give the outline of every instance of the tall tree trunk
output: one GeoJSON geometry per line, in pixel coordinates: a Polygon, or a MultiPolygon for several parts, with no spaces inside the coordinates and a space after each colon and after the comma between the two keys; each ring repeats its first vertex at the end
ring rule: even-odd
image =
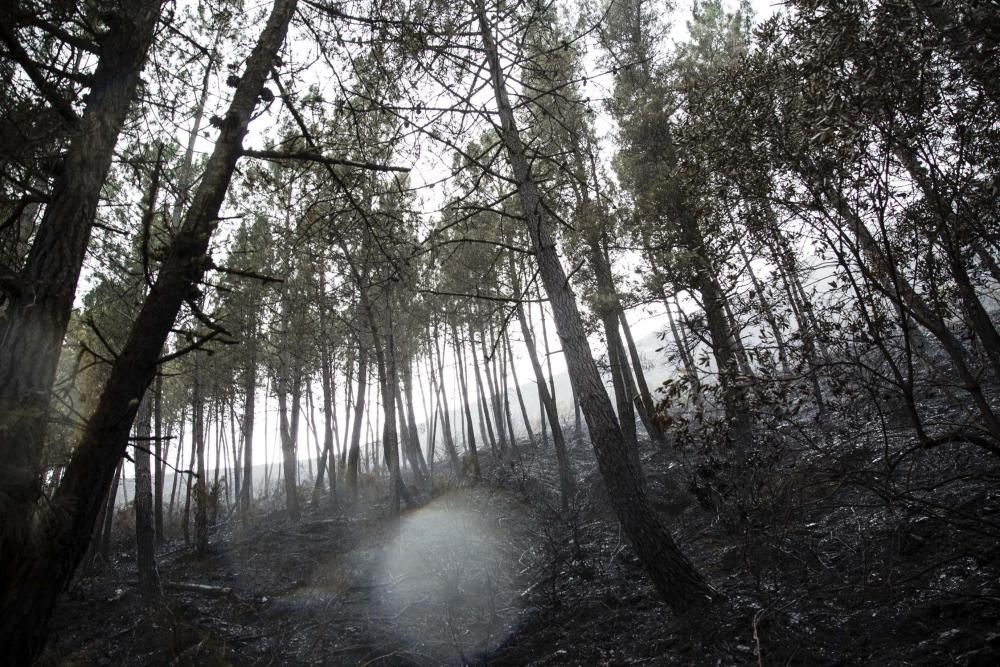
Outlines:
{"type": "Polygon", "coordinates": [[[209,500],[206,482],[205,449],[205,414],[200,353],[195,352],[194,377],[192,393],[193,423],[192,435],[197,468],[194,488],[195,510],[195,541],[196,551],[199,556],[203,556],[207,553],[208,541],[208,504],[209,500]]]}
{"type": "Polygon", "coordinates": [[[158,572],[155,560],[155,532],[152,509],[153,499],[149,449],[150,443],[150,420],[153,402],[152,397],[145,395],[142,400],[136,420],[136,442],[134,448],[134,459],[136,484],[135,493],[135,506],[137,557],[138,576],[140,592],[147,601],[156,601],[161,595],[158,572]]]}
{"type": "Polygon", "coordinates": [[[508,360],[505,347],[501,345],[502,340],[506,338],[506,329],[499,334],[503,338],[497,340],[497,344],[500,364],[498,373],[500,386],[499,390],[500,396],[500,411],[504,418],[512,451],[515,456],[519,456],[517,441],[510,403],[510,398],[508,364],[508,360]]]}
{"type": "MultiPolygon", "coordinates": [[[[454,473],[460,477],[463,471],[459,459],[451,425],[450,412],[447,399],[447,392],[444,380],[444,372],[443,353],[437,343],[439,336],[437,335],[438,323],[434,322],[434,334],[430,339],[432,346],[432,351],[437,357],[437,379],[436,383],[432,365],[432,384],[436,384],[442,406],[442,418],[445,446],[454,473]]],[[[442,344],[446,347],[447,341],[443,340],[442,344]]]]}
{"type": "MultiPolygon", "coordinates": [[[[321,377],[323,396],[324,438],[312,500],[314,505],[318,505],[320,498],[324,475],[329,460],[331,466],[336,457],[334,449],[333,407],[336,388],[332,367],[332,362],[325,330],[325,326],[321,325],[322,338],[321,347],[321,377]]],[[[331,467],[330,477],[331,493],[336,503],[336,475],[331,467]]]]}
{"type": "Polygon", "coordinates": [[[173,517],[175,499],[178,485],[182,476],[180,472],[184,441],[185,430],[187,419],[186,410],[186,406],[182,407],[179,420],[177,449],[175,459],[170,500],[168,506],[167,516],[171,518],[173,517]]]}
{"type": "Polygon", "coordinates": [[[162,383],[162,374],[157,374],[154,384],[154,441],[153,445],[154,459],[154,495],[153,500],[154,522],[154,538],[157,545],[164,543],[163,522],[163,508],[165,471],[164,466],[169,447],[169,434],[165,440],[163,436],[162,383]]]}
{"type": "Polygon", "coordinates": [[[301,380],[294,376],[290,379],[291,385],[291,403],[289,407],[289,395],[285,393],[285,383],[281,381],[277,382],[278,394],[280,429],[280,436],[282,452],[282,468],[285,484],[286,507],[289,513],[289,518],[293,521],[298,521],[300,517],[297,480],[298,476],[297,444],[299,413],[301,406],[301,380]]]}
{"type": "Polygon", "coordinates": [[[411,466],[415,465],[414,469],[417,476],[429,485],[430,479],[427,464],[421,450],[415,415],[413,389],[412,366],[413,360],[411,356],[406,359],[402,372],[403,387],[406,407],[406,416],[410,441],[410,447],[413,452],[411,466]]]}
{"type": "MultiPolygon", "coordinates": [[[[549,392],[553,400],[553,405],[557,406],[557,395],[555,390],[554,377],[552,366],[552,357],[553,353],[549,344],[545,314],[544,309],[544,304],[540,300],[539,307],[540,325],[542,332],[543,347],[548,375],[548,380],[549,392]]],[[[558,421],[558,408],[556,418],[558,421]]],[[[540,290],[538,295],[541,296],[540,290]]]]}
{"type": "Polygon", "coordinates": [[[607,343],[607,354],[611,377],[615,395],[619,424],[626,443],[632,454],[638,467],[638,451],[635,412],[624,374],[626,371],[623,365],[628,363],[621,353],[623,348],[620,337],[616,303],[617,299],[610,267],[602,253],[598,241],[593,239],[588,243],[590,263],[596,279],[598,290],[594,300],[593,306],[602,323],[607,343]]]}
{"type": "Polygon", "coordinates": [[[400,472],[399,445],[398,447],[395,384],[396,371],[393,350],[393,339],[391,315],[386,327],[388,331],[387,340],[383,342],[370,311],[369,316],[372,332],[383,405],[383,409],[385,414],[382,439],[384,460],[389,469],[389,507],[390,517],[395,518],[399,517],[402,482],[400,472]]]}
{"type": "Polygon", "coordinates": [[[243,443],[243,480],[240,496],[240,511],[245,518],[251,515],[254,494],[253,463],[253,437],[254,433],[257,378],[257,341],[256,324],[254,324],[247,343],[247,353],[246,366],[244,370],[243,389],[244,402],[243,409],[243,417],[241,426],[243,443]]]}
{"type": "Polygon", "coordinates": [[[539,389],[541,403],[551,429],[559,473],[560,481],[561,502],[564,510],[568,508],[575,493],[575,481],[556,407],[554,398],[549,392],[546,385],[544,372],[540,363],[529,323],[525,316],[523,305],[519,301],[515,306],[516,313],[522,332],[529,357],[539,389]]]}
{"type": "Polygon", "coordinates": [[[479,416],[481,432],[485,430],[484,438],[488,439],[492,452],[502,454],[502,450],[498,450],[498,445],[491,416],[482,378],[481,370],[477,352],[474,331],[470,323],[468,328],[469,346],[472,358],[472,364],[476,386],[476,392],[479,399],[479,416]]]}
{"type": "Polygon", "coordinates": [[[356,402],[354,408],[354,420],[347,463],[347,482],[353,501],[358,499],[358,479],[360,459],[360,439],[365,417],[365,402],[367,386],[368,364],[368,351],[361,345],[358,353],[356,402]]]}
{"type": "MultiPolygon", "coordinates": [[[[717,363],[720,387],[728,428],[728,436],[738,452],[744,452],[752,446],[752,423],[746,400],[746,388],[741,372],[741,364],[735,334],[730,325],[726,310],[728,304],[722,289],[715,276],[711,263],[701,253],[697,253],[696,279],[706,317],[713,354],[717,363]]],[[[685,227],[690,248],[701,249],[704,244],[695,220],[687,220],[685,227]]]]}
{"type": "MultiPolygon", "coordinates": [[[[483,362],[482,366],[486,381],[485,389],[489,392],[489,404],[492,408],[493,422],[495,426],[497,439],[501,452],[505,452],[508,446],[504,416],[499,390],[491,368],[491,362],[489,350],[487,345],[483,328],[479,331],[483,362]]],[[[470,327],[470,333],[472,337],[472,345],[475,345],[474,332],[470,327]]]]}
{"type": "MultiPolygon", "coordinates": [[[[223,441],[224,425],[224,405],[218,397],[214,403],[215,423],[215,440],[214,475],[213,484],[209,492],[211,515],[210,523],[214,525],[217,521],[218,511],[220,500],[220,471],[224,467],[223,454],[226,448],[223,441]]],[[[212,405],[209,409],[209,423],[211,423],[212,405]]]]}
{"type": "Polygon", "coordinates": [[[354,405],[354,380],[355,356],[352,349],[348,354],[347,367],[344,390],[345,394],[344,437],[341,445],[340,460],[340,467],[342,471],[347,471],[347,458],[350,447],[350,440],[352,433],[351,407],[354,405]]]}
{"type": "Polygon", "coordinates": [[[618,314],[628,351],[639,396],[638,408],[644,425],[652,440],[656,443],[661,445],[666,444],[666,438],[661,428],[654,418],[655,404],[647,382],[639,353],[623,308],[618,308],[618,314]]]}
{"type": "Polygon", "coordinates": [[[465,418],[466,436],[466,442],[469,453],[469,459],[472,475],[477,479],[480,475],[479,460],[471,411],[468,388],[466,380],[465,361],[463,357],[457,325],[452,324],[452,329],[457,367],[465,418]]]}
{"type": "MultiPolygon", "coordinates": [[[[100,41],[101,48],[83,114],[77,121],[68,106],[65,111],[72,128],[70,138],[24,266],[13,276],[14,280],[0,283],[7,306],[0,322],[0,492],[8,509],[0,526],[0,592],[20,586],[17,562],[22,536],[33,529],[34,507],[41,494],[43,445],[49,419],[50,395],[101,193],[113,159],[115,146],[136,92],[147,53],[154,37],[164,0],[139,0],[118,6],[100,41]]],[[[10,647],[40,648],[42,637],[20,636],[10,647]]],[[[24,616],[20,613],[0,625],[0,638],[24,616]]],[[[17,41],[6,21],[0,31],[8,34],[9,44],[17,41]]],[[[19,654],[7,652],[8,659],[18,663],[19,654]]]]}
{"type": "Polygon", "coordinates": [[[573,385],[582,405],[600,470],[618,517],[659,592],[674,609],[681,611],[712,598],[716,593],[680,551],[646,498],[641,475],[625,441],[591,353],[575,297],[558,256],[556,241],[543,216],[540,192],[530,173],[529,165],[507,93],[504,76],[483,0],[476,0],[475,7],[501,125],[500,133],[518,190],[522,212],[543,283],[550,300],[573,385]]]}
{"type": "Polygon", "coordinates": [[[6,659],[15,664],[28,664],[42,651],[50,618],[60,592],[65,589],[86,549],[107,485],[128,444],[128,436],[142,396],[154,376],[162,349],[182,304],[206,271],[206,254],[250,118],[296,6],[296,0],[277,0],[259,41],[251,53],[226,115],[226,120],[182,226],[166,252],[164,261],[123,346],[111,366],[109,379],[86,426],[52,502],[64,515],[41,523],[49,527],[43,542],[33,540],[4,549],[0,598],[0,645],[4,646],[6,659]]]}
{"type": "MultiPolygon", "coordinates": [[[[535,436],[521,390],[519,381],[517,376],[516,367],[508,332],[504,330],[504,342],[506,347],[507,355],[510,360],[510,368],[517,398],[522,418],[530,445],[533,447],[536,445],[535,436]]],[[[544,378],[538,378],[536,374],[536,381],[540,382],[544,382],[544,378]]]]}

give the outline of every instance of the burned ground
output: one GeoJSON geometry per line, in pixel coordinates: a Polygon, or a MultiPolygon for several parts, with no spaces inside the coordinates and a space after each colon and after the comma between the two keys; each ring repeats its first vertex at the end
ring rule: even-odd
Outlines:
{"type": "Polygon", "coordinates": [[[97,576],[80,578],[68,593],[54,622],[47,658],[57,664],[353,664],[357,665],[516,664],[996,664],[1000,651],[1000,469],[989,455],[961,443],[904,452],[908,442],[902,438],[885,448],[861,447],[844,456],[778,456],[755,471],[755,492],[746,498],[728,491],[724,481],[733,471],[703,455],[643,449],[649,492],[682,545],[727,600],[718,606],[680,619],[659,602],[609,508],[586,442],[577,438],[572,450],[583,488],[570,512],[558,511],[556,474],[548,451],[523,446],[515,462],[503,464],[484,456],[484,479],[476,485],[439,479],[434,497],[393,524],[380,502],[314,508],[296,525],[276,511],[245,526],[235,520],[218,528],[207,557],[199,560],[181,543],[166,544],[158,555],[166,592],[163,603],[146,608],[135,589],[135,569],[127,539],[111,567],[97,576]]]}

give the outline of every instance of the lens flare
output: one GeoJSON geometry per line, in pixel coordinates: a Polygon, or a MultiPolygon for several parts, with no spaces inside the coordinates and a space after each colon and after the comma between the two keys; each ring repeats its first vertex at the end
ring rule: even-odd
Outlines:
{"type": "Polygon", "coordinates": [[[435,500],[429,505],[402,518],[397,532],[384,555],[379,578],[384,584],[379,600],[385,617],[392,620],[393,631],[413,647],[415,652],[437,662],[456,664],[480,660],[499,647],[512,631],[518,615],[517,559],[511,551],[508,527],[512,508],[499,499],[474,503],[460,493],[435,500]]]}

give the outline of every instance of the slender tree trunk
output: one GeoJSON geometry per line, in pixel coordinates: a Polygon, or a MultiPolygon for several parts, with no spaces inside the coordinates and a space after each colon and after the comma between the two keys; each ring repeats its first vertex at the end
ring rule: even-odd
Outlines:
{"type": "Polygon", "coordinates": [[[242,428],[243,450],[243,462],[244,470],[240,498],[240,506],[241,514],[247,519],[251,514],[254,495],[253,462],[253,437],[254,433],[257,378],[257,345],[256,322],[247,341],[247,355],[246,366],[244,370],[243,391],[244,398],[242,428]]]}
{"type": "MultiPolygon", "coordinates": [[[[498,339],[497,343],[498,353],[500,357],[499,378],[503,379],[497,381],[501,383],[500,392],[500,410],[505,420],[510,443],[513,453],[515,457],[519,455],[512,414],[510,403],[510,395],[508,375],[508,358],[506,352],[506,348],[500,344],[502,340],[498,339]]],[[[506,340],[506,329],[499,334],[506,340]]]]}
{"type": "MultiPolygon", "coordinates": [[[[23,536],[35,529],[33,508],[41,493],[43,447],[49,418],[50,395],[102,189],[110,169],[117,140],[131,106],[162,10],[163,0],[140,0],[120,6],[100,39],[101,47],[82,116],[78,120],[68,105],[61,110],[72,131],[24,266],[17,270],[13,280],[0,283],[5,308],[0,323],[0,492],[7,510],[0,526],[0,593],[23,586],[17,565],[23,536]]],[[[26,663],[32,652],[41,649],[44,636],[12,635],[6,659],[26,663]]],[[[22,620],[26,612],[19,612],[0,624],[0,640],[22,620]]],[[[11,26],[3,20],[0,31],[8,49],[18,42],[11,26]]]]}
{"type": "Polygon", "coordinates": [[[365,417],[365,403],[368,368],[368,352],[364,347],[360,347],[358,357],[356,402],[354,408],[354,419],[347,465],[347,482],[353,501],[358,499],[358,482],[361,432],[365,417]]]}
{"type": "Polygon", "coordinates": [[[208,541],[208,492],[206,487],[205,442],[205,411],[201,373],[201,361],[199,353],[195,353],[193,396],[193,429],[192,433],[197,470],[194,487],[195,509],[195,541],[196,551],[199,556],[203,556],[207,553],[208,541]]]}
{"type": "Polygon", "coordinates": [[[479,398],[479,417],[481,430],[485,429],[492,452],[502,454],[503,450],[498,448],[498,444],[494,428],[494,422],[490,415],[489,404],[483,382],[480,362],[477,355],[474,331],[470,323],[468,328],[469,346],[471,354],[477,394],[479,398]]]}
{"type": "MultiPolygon", "coordinates": [[[[503,409],[497,383],[491,368],[491,361],[483,329],[479,331],[483,362],[482,366],[486,381],[485,389],[489,394],[489,400],[488,404],[492,407],[493,421],[495,427],[497,440],[501,452],[505,452],[508,446],[503,409]]],[[[470,327],[471,345],[475,345],[475,333],[470,327]]]]}
{"type": "Polygon", "coordinates": [[[345,396],[344,435],[340,456],[340,466],[342,471],[346,472],[347,468],[347,458],[350,447],[350,440],[353,430],[351,416],[351,408],[354,404],[354,380],[355,356],[352,349],[348,356],[346,377],[345,380],[345,396]]]}
{"type": "Polygon", "coordinates": [[[163,508],[165,472],[164,465],[168,452],[169,435],[166,441],[163,436],[162,385],[162,375],[157,374],[154,384],[154,441],[153,445],[154,459],[154,495],[153,500],[154,522],[154,543],[158,545],[164,543],[163,520],[163,508]]]}
{"type": "Polygon", "coordinates": [[[556,407],[554,398],[549,392],[546,386],[544,372],[538,356],[530,326],[525,316],[523,306],[520,302],[515,305],[516,315],[520,325],[531,364],[538,384],[541,402],[551,428],[552,435],[559,473],[562,506],[564,510],[568,508],[575,493],[575,481],[556,407]]]}
{"type": "MultiPolygon", "coordinates": [[[[457,476],[461,476],[463,472],[453,435],[450,418],[450,411],[447,399],[447,393],[444,380],[444,372],[443,353],[437,344],[438,337],[437,333],[438,323],[434,322],[435,331],[430,340],[432,344],[432,351],[437,357],[437,364],[438,374],[436,383],[434,377],[432,364],[432,384],[436,384],[440,399],[442,406],[442,418],[445,446],[453,471],[457,476]]],[[[447,344],[446,340],[443,340],[443,345],[447,344]]]]}
{"type": "MultiPolygon", "coordinates": [[[[334,448],[333,408],[336,388],[333,374],[331,357],[326,337],[325,326],[321,325],[321,374],[323,397],[324,429],[324,442],[318,466],[318,472],[313,492],[312,502],[315,506],[319,504],[324,474],[329,459],[330,465],[336,459],[334,448]]],[[[335,491],[336,475],[331,470],[330,477],[331,493],[336,501],[335,491]]]]}
{"type": "MultiPolygon", "coordinates": [[[[549,343],[544,308],[544,304],[539,301],[539,306],[540,326],[542,330],[543,347],[548,375],[549,392],[553,400],[553,404],[557,406],[558,397],[555,390],[554,377],[552,366],[552,352],[549,343]]],[[[558,410],[556,417],[558,421],[558,410]]]]}
{"type": "Polygon", "coordinates": [[[123,470],[124,462],[120,461],[117,466],[109,489],[105,495],[103,507],[103,521],[98,527],[100,531],[100,541],[98,549],[98,554],[102,564],[110,563],[110,547],[113,522],[117,501],[118,492],[123,470]]]}
{"type": "Polygon", "coordinates": [[[285,483],[286,507],[289,513],[289,518],[293,521],[298,521],[300,517],[297,480],[298,474],[297,447],[298,426],[301,397],[301,381],[295,373],[291,379],[291,407],[288,403],[288,397],[284,390],[284,382],[278,381],[278,393],[281,447],[282,447],[283,472],[285,483]]]}
{"type": "Polygon", "coordinates": [[[464,411],[466,430],[466,441],[469,452],[470,467],[474,478],[478,478],[480,474],[479,460],[471,411],[468,388],[466,380],[465,363],[462,353],[460,340],[457,325],[452,324],[452,330],[458,370],[458,376],[464,411]]]}
{"type": "Polygon", "coordinates": [[[423,479],[429,486],[430,480],[427,465],[421,450],[415,415],[414,404],[412,373],[412,356],[406,359],[403,369],[402,376],[406,407],[406,415],[410,440],[410,447],[413,454],[411,465],[415,465],[414,469],[418,478],[423,479]]]}
{"type": "MultiPolygon", "coordinates": [[[[752,423],[746,403],[745,388],[741,375],[741,364],[734,333],[726,312],[727,302],[709,261],[699,254],[700,261],[696,269],[696,278],[703,303],[713,354],[717,363],[721,393],[727,421],[729,436],[738,453],[747,451],[752,445],[752,423]]],[[[695,222],[688,220],[686,229],[691,247],[700,248],[704,245],[695,222]]]]}
{"type": "Polygon", "coordinates": [[[226,450],[223,442],[224,408],[220,397],[209,408],[209,424],[213,423],[211,418],[214,406],[215,419],[215,440],[214,475],[213,484],[208,494],[209,498],[211,513],[210,523],[214,525],[217,521],[218,511],[220,500],[220,470],[223,466],[222,453],[226,450]]]}
{"type": "Polygon", "coordinates": [[[666,438],[654,416],[656,405],[648,385],[640,356],[623,308],[619,308],[618,315],[630,358],[639,395],[639,401],[637,405],[646,430],[654,442],[661,445],[666,444],[666,438]]]}
{"type": "Polygon", "coordinates": [[[396,370],[394,361],[392,323],[390,315],[386,328],[389,332],[386,341],[382,341],[370,311],[369,316],[371,324],[383,404],[383,409],[385,414],[382,439],[384,459],[389,469],[389,507],[390,517],[395,518],[399,517],[402,482],[400,472],[399,445],[398,447],[395,384],[396,370]]]}
{"type": "Polygon", "coordinates": [[[621,355],[622,346],[619,333],[619,323],[614,301],[616,297],[610,268],[601,252],[598,242],[593,239],[589,244],[589,259],[596,278],[598,290],[593,306],[600,319],[604,329],[607,345],[607,354],[611,377],[614,390],[619,424],[626,443],[630,449],[638,467],[638,451],[635,413],[631,397],[627,389],[623,365],[628,363],[621,355]]]}
{"type": "Polygon", "coordinates": [[[518,190],[522,212],[538,265],[540,276],[550,300],[572,383],[583,407],[599,467],[618,517],[660,594],[676,611],[683,611],[696,604],[703,603],[717,595],[679,549],[646,498],[642,478],[623,436],[591,353],[576,300],[558,256],[557,244],[543,216],[540,192],[530,173],[529,165],[507,93],[505,80],[483,0],[476,0],[476,12],[500,121],[500,133],[518,190]]]}
{"type": "Polygon", "coordinates": [[[152,509],[153,499],[149,449],[150,420],[152,409],[153,398],[147,395],[142,400],[137,418],[135,431],[137,438],[134,449],[134,459],[136,480],[135,499],[136,538],[137,550],[137,566],[140,592],[147,601],[156,601],[161,595],[158,572],[155,560],[155,532],[152,509]]]}
{"type": "Polygon", "coordinates": [[[142,396],[152,380],[167,337],[185,298],[201,279],[207,266],[206,254],[250,118],[296,7],[296,0],[277,0],[258,42],[248,58],[219,135],[181,229],[164,254],[163,263],[123,346],[111,366],[109,379],[84,430],[58,490],[54,494],[52,507],[71,508],[60,520],[45,524],[53,528],[44,543],[3,551],[4,578],[0,586],[0,646],[4,646],[6,659],[16,664],[27,664],[43,650],[48,623],[60,592],[65,589],[86,549],[102,499],[101,489],[105,488],[128,445],[128,436],[142,396]],[[17,573],[17,580],[9,580],[9,573],[17,573]]]}
{"type": "Polygon", "coordinates": [[[167,516],[173,518],[174,506],[178,484],[182,475],[180,471],[183,450],[185,430],[187,420],[186,407],[182,408],[179,423],[177,448],[172,479],[172,487],[167,516]]]}
{"type": "MultiPolygon", "coordinates": [[[[529,442],[532,447],[536,446],[535,436],[520,387],[520,384],[517,376],[516,367],[508,332],[504,331],[504,340],[508,357],[510,360],[510,368],[516,395],[529,442]]],[[[535,377],[538,382],[544,382],[544,378],[535,377]]]]}

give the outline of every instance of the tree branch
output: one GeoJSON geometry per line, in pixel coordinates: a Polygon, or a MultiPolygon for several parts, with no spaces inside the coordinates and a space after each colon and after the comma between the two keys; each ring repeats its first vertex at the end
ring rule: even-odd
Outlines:
{"type": "Polygon", "coordinates": [[[284,160],[314,162],[334,166],[347,166],[376,171],[409,173],[412,168],[388,165],[327,157],[315,152],[307,151],[284,152],[269,150],[263,150],[243,149],[242,154],[247,157],[276,161],[284,160]]]}

